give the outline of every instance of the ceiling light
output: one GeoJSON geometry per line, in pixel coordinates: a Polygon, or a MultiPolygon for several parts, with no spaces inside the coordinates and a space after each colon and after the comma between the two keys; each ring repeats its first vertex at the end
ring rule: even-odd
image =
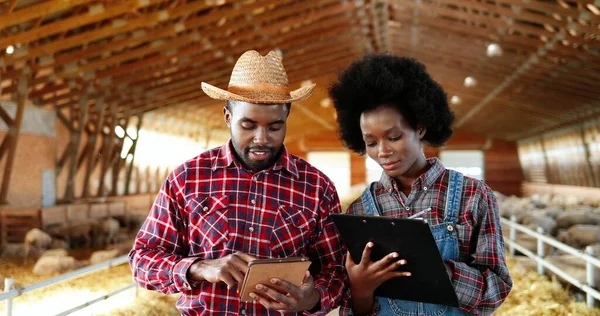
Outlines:
{"type": "Polygon", "coordinates": [[[503,51],[499,44],[493,43],[492,43],[487,46],[487,56],[491,57],[502,56],[503,51]]]}
{"type": "Polygon", "coordinates": [[[473,87],[477,84],[477,80],[472,77],[469,76],[464,79],[464,86],[467,87],[473,87]]]}
{"type": "Polygon", "coordinates": [[[331,99],[329,98],[325,98],[320,101],[320,105],[324,108],[329,108],[331,105],[331,99]]]}
{"type": "Polygon", "coordinates": [[[15,49],[14,50],[14,46],[10,45],[6,48],[6,53],[9,54],[13,54],[15,49]]]}
{"type": "Polygon", "coordinates": [[[313,84],[313,82],[309,79],[310,80],[306,80],[302,81],[301,86],[301,87],[305,87],[309,86],[313,84]]]}
{"type": "Polygon", "coordinates": [[[456,96],[452,96],[451,99],[451,103],[455,105],[456,105],[461,103],[461,99],[458,96],[454,95],[456,96]]]}

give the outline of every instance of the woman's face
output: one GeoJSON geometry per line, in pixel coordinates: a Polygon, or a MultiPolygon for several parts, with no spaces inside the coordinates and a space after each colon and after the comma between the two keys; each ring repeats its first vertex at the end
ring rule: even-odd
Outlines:
{"type": "Polygon", "coordinates": [[[378,163],[384,170],[388,176],[398,179],[405,177],[418,177],[413,173],[420,172],[422,167],[426,160],[422,152],[421,139],[425,133],[425,129],[418,126],[417,130],[413,129],[409,123],[393,105],[382,105],[373,110],[362,112],[360,119],[360,127],[366,147],[366,151],[367,155],[378,163]]]}

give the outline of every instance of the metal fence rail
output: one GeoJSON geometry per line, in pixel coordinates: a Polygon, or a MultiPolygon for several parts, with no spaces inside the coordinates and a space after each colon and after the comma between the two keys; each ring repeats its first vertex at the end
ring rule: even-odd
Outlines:
{"type": "Polygon", "coordinates": [[[509,228],[509,238],[505,239],[505,243],[509,245],[509,251],[512,256],[518,251],[537,262],[537,272],[542,275],[544,274],[544,269],[548,269],[569,283],[586,293],[586,302],[588,306],[594,307],[595,303],[595,299],[600,301],[600,292],[595,287],[595,269],[600,267],[600,260],[593,256],[593,251],[591,247],[587,247],[585,252],[567,245],[553,238],[543,234],[543,230],[539,227],[535,231],[516,222],[516,217],[512,216],[510,220],[501,217],[501,224],[509,228]],[[553,247],[580,259],[586,263],[586,282],[583,283],[565,271],[545,259],[544,244],[547,244],[553,247]],[[516,232],[519,231],[537,239],[537,254],[518,244],[516,240],[516,232]]]}
{"type": "MultiPolygon", "coordinates": [[[[89,274],[96,272],[103,269],[113,267],[128,262],[128,256],[124,255],[104,262],[84,267],[67,273],[16,289],[12,288],[14,281],[12,278],[5,278],[5,289],[4,293],[0,293],[0,301],[6,300],[6,304],[5,315],[10,316],[12,315],[13,302],[12,301],[14,298],[26,293],[63,282],[89,274]]],[[[132,283],[113,292],[107,294],[101,297],[84,303],[58,315],[66,315],[74,312],[99,301],[104,300],[136,285],[132,283]]]]}

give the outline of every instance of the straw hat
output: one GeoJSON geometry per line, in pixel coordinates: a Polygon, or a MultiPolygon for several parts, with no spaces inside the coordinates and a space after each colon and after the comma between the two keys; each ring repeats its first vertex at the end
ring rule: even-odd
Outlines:
{"type": "Polygon", "coordinates": [[[252,50],[244,53],[238,60],[233,69],[227,91],[204,82],[201,83],[201,87],[204,92],[213,99],[243,101],[251,103],[270,104],[276,104],[289,103],[306,99],[312,94],[315,83],[290,92],[288,81],[287,74],[283,66],[281,59],[275,52],[271,51],[266,56],[262,56],[256,51],[252,50]]]}

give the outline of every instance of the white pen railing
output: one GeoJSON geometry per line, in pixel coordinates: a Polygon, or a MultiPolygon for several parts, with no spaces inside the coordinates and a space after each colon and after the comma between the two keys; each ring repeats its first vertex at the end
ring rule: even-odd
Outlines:
{"type": "Polygon", "coordinates": [[[516,222],[516,217],[512,216],[510,220],[501,217],[501,222],[504,227],[509,227],[509,237],[504,239],[509,248],[509,252],[512,256],[517,251],[536,261],[537,265],[537,272],[543,275],[546,268],[558,276],[586,293],[586,301],[588,306],[593,307],[595,304],[595,300],[600,300],[600,293],[595,287],[595,269],[600,267],[600,259],[594,257],[592,247],[587,247],[585,252],[567,245],[545,234],[540,226],[535,231],[516,222]],[[548,261],[544,252],[545,243],[568,254],[580,259],[586,263],[586,281],[582,282],[564,270],[552,263],[548,261]],[[534,253],[521,245],[517,244],[517,231],[519,231],[533,237],[537,240],[537,253],[534,253]]]}
{"type": "MultiPolygon", "coordinates": [[[[84,267],[70,272],[29,285],[18,288],[19,289],[14,288],[14,279],[9,277],[5,278],[5,285],[3,294],[0,291],[0,302],[6,301],[4,314],[7,316],[12,316],[13,310],[13,299],[23,294],[73,279],[97,272],[100,270],[112,267],[126,263],[129,258],[125,255],[104,262],[84,267]]],[[[137,286],[133,283],[89,301],[83,303],[77,306],[62,312],[56,315],[67,315],[82,309],[88,306],[106,299],[128,289],[136,287],[137,286]]]]}

